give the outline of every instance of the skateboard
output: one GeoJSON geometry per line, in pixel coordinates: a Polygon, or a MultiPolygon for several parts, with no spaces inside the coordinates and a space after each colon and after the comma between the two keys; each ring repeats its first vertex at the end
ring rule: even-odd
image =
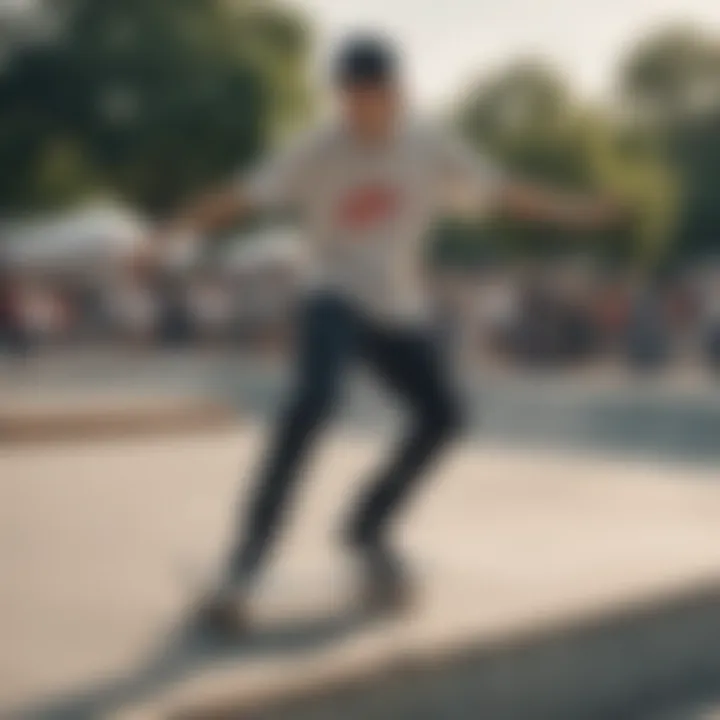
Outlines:
{"type": "MultiPolygon", "coordinates": [[[[388,584],[367,583],[355,588],[346,600],[334,602],[332,607],[326,606],[327,620],[331,621],[333,616],[343,617],[347,620],[365,621],[397,618],[410,611],[416,600],[416,589],[409,581],[388,584]]],[[[215,634],[232,637],[241,637],[252,633],[259,627],[257,619],[256,607],[251,598],[240,593],[222,592],[211,590],[201,595],[195,606],[196,617],[202,628],[215,634]]]]}

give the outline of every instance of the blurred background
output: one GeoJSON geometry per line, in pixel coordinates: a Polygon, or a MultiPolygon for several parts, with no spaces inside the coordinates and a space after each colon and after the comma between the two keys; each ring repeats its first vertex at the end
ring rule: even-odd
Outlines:
{"type": "Polygon", "coordinates": [[[325,112],[322,61],[335,40],[348,28],[371,25],[395,34],[404,49],[415,99],[425,112],[452,126],[511,170],[571,190],[614,196],[631,210],[625,226],[609,234],[569,235],[554,228],[451,220],[440,223],[429,247],[431,268],[442,297],[451,301],[477,358],[509,367],[537,364],[571,366],[614,362],[647,369],[674,365],[712,373],[720,364],[720,13],[711,2],[677,3],[646,0],[579,8],[567,0],[537,4],[521,0],[501,4],[452,0],[441,9],[428,2],[351,3],[316,0],[284,4],[227,0],[185,1],[4,0],[0,7],[0,335],[3,353],[20,358],[78,348],[225,347],[252,349],[280,342],[300,254],[293,232],[265,219],[232,230],[196,256],[151,277],[132,270],[126,261],[133,244],[151,224],[200,191],[232,177],[274,145],[325,112]]]}
{"type": "MultiPolygon", "coordinates": [[[[115,416],[120,396],[205,397],[252,417],[272,415],[279,406],[303,258],[302,241],[280,218],[255,217],[151,272],[131,263],[134,247],[150,228],[199,192],[227,181],[328,111],[325,58],[348,30],[370,27],[391,34],[402,46],[413,100],[421,112],[455,130],[511,171],[564,189],[615,197],[629,212],[613,232],[570,233],[539,224],[445,218],[428,239],[428,268],[447,328],[455,334],[473,421],[470,440],[509,443],[522,452],[475,458],[462,486],[487,512],[484,524],[508,553],[489,560],[478,550],[482,594],[487,574],[501,567],[532,589],[517,594],[534,598],[533,519],[547,520],[549,567],[577,551],[563,571],[592,590],[594,553],[612,536],[596,574],[623,591],[651,568],[698,569],[717,580],[717,499],[707,478],[718,470],[720,449],[720,4],[711,0],[356,0],[0,0],[0,491],[2,576],[13,578],[3,630],[27,651],[0,655],[0,701],[27,704],[64,669],[77,685],[113,643],[145,644],[179,593],[158,571],[178,549],[198,545],[212,558],[221,515],[235,496],[238,456],[248,459],[246,432],[206,440],[154,441],[153,428],[168,419],[134,407],[127,422],[148,435],[147,445],[92,445],[98,417],[68,420],[86,394],[106,396],[101,413],[115,416]],[[85,621],[59,627],[84,609],[97,642],[78,651],[85,621]],[[630,469],[658,484],[658,495],[635,493],[630,469]],[[560,451],[558,464],[534,470],[537,449],[560,451]],[[72,427],[75,443],[65,450],[43,441],[72,427]],[[617,524],[592,522],[597,503],[608,513],[627,513],[617,524]],[[97,597],[83,594],[90,567],[103,579],[97,597]],[[492,493],[500,495],[507,479],[510,488],[493,527],[492,493]],[[36,407],[55,398],[52,433],[36,407]],[[110,640],[104,612],[125,625],[110,640]],[[98,548],[127,571],[114,578],[98,548]],[[122,554],[127,527],[134,527],[138,543],[122,554]],[[580,449],[596,452],[576,465],[564,463],[580,449]],[[174,493],[177,513],[157,512],[174,493]],[[576,513],[575,479],[587,505],[576,513]],[[40,430],[29,429],[27,399],[40,430]],[[602,465],[618,453],[621,465],[602,465]]],[[[395,410],[374,386],[363,385],[345,417],[376,438],[395,410]]],[[[108,694],[99,680],[89,695],[31,717],[98,717],[108,694]]],[[[697,617],[689,613],[706,651],[720,644],[697,617]]],[[[342,458],[349,468],[365,446],[352,434],[342,458]]],[[[450,489],[450,520],[462,521],[462,499],[450,489]]],[[[717,673],[701,689],[717,703],[717,673]]],[[[149,672],[140,664],[139,684],[143,689],[149,672]]]]}

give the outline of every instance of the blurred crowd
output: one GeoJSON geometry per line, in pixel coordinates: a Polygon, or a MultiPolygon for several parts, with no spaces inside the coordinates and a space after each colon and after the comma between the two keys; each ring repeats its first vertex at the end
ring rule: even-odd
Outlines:
{"type": "Polygon", "coordinates": [[[22,355],[62,346],[122,345],[132,347],[211,345],[238,343],[250,345],[261,343],[278,336],[287,316],[287,307],[293,293],[293,282],[282,269],[239,281],[222,273],[202,272],[189,274],[167,273],[142,274],[128,269],[109,276],[90,278],[45,277],[30,273],[4,278],[0,299],[0,332],[3,347],[7,352],[22,355]]]}
{"type": "MultiPolygon", "coordinates": [[[[720,368],[720,270],[705,268],[650,280],[626,274],[604,272],[562,263],[545,264],[541,268],[499,267],[434,273],[433,284],[445,321],[461,328],[474,355],[513,364],[566,366],[613,357],[640,368],[651,368],[685,360],[720,368]]],[[[240,274],[215,268],[147,274],[126,267],[110,273],[80,277],[6,272],[0,284],[0,345],[5,353],[21,357],[59,347],[113,346],[130,348],[195,347],[236,347],[249,350],[281,347],[292,329],[292,310],[300,279],[289,265],[274,265],[240,274]]]]}
{"type": "Polygon", "coordinates": [[[626,273],[594,272],[562,265],[530,270],[493,271],[466,281],[465,323],[471,334],[473,348],[480,352],[527,365],[551,364],[564,366],[607,358],[620,359],[639,369],[657,368],[671,362],[689,361],[720,369],[720,285],[716,271],[678,273],[662,278],[648,278],[626,273]]]}

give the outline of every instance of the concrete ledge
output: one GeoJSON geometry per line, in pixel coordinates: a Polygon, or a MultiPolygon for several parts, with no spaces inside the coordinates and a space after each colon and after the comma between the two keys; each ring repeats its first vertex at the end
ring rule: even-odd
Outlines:
{"type": "Polygon", "coordinates": [[[129,437],[134,435],[161,434],[190,430],[213,429],[227,425],[237,419],[230,407],[200,398],[110,396],[99,394],[90,397],[32,401],[26,400],[11,402],[0,413],[0,444],[72,441],[92,439],[129,437]]]}
{"type": "Polygon", "coordinates": [[[411,657],[389,655],[370,665],[326,667],[323,671],[243,698],[229,696],[173,709],[169,707],[151,716],[185,720],[330,720],[337,717],[376,720],[410,720],[416,717],[502,720],[602,718],[638,718],[720,686],[720,579],[715,583],[609,610],[601,615],[515,635],[511,634],[495,642],[469,642],[439,653],[430,648],[411,657]]]}

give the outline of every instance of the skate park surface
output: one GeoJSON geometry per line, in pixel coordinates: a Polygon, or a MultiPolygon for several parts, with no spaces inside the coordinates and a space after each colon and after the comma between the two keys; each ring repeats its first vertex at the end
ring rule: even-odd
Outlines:
{"type": "Polygon", "coordinates": [[[365,434],[347,427],[332,433],[312,459],[275,559],[253,602],[256,626],[243,638],[212,638],[195,627],[192,610],[199,591],[221,559],[238,507],[264,441],[263,425],[250,416],[234,426],[159,436],[0,445],[0,572],[3,578],[0,620],[0,717],[35,718],[454,718],[641,718],[670,697],[720,688],[720,487],[716,465],[497,443],[465,444],[442,460],[397,529],[399,543],[413,563],[419,588],[416,605],[400,618],[365,618],[353,611],[354,569],[333,541],[344,511],[393,438],[387,433],[365,434]]]}

